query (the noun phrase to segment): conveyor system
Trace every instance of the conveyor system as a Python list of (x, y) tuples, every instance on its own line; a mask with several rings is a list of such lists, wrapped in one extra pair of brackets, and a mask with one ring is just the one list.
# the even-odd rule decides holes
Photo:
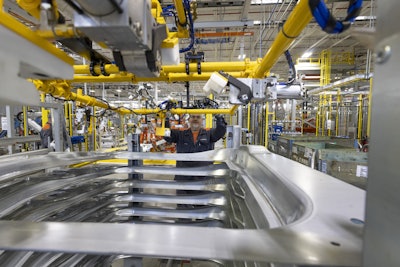
[[(155, 266), (148, 262), (163, 259), (189, 259), (209, 262), (215, 266), (341, 266), (360, 266), (364, 212), (364, 191), (300, 164), (267, 151), (264, 147), (247, 146), (236, 149), (226, 149), (188, 154), (128, 152), (98, 153), (50, 153), (46, 155), (24, 155), (0, 158), (0, 262), (6, 266), (110, 266), (120, 261), (140, 260), (143, 266)], [(111, 164), (104, 159), (141, 161), (145, 159), (160, 160), (176, 160), (215, 161), (215, 165), (198, 168), (181, 168), (148, 165), (136, 166)], [(204, 180), (194, 181), (173, 181), (175, 174), (191, 176), (205, 176)], [(188, 190), (193, 194), (176, 195), (176, 190)], [(89, 165), (70, 165), (85, 162), (97, 163)]]

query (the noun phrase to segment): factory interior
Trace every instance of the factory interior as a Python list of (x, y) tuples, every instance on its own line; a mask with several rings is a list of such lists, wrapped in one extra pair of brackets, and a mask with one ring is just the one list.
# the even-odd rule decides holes
[[(399, 140), (400, 92), (397, 78), (400, 59), (399, 1), (353, 0), (91, 0), (0, 0), (0, 267), (92, 267), (219, 267), (329, 267), (400, 267), (400, 209)], [(190, 144), (178, 139), (190, 137)]]

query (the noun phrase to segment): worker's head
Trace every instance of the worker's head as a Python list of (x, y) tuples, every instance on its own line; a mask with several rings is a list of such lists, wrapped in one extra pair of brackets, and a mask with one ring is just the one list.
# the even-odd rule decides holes
[(203, 115), (199, 114), (190, 114), (189, 121), (191, 130), (198, 131), (202, 127), (203, 123)]

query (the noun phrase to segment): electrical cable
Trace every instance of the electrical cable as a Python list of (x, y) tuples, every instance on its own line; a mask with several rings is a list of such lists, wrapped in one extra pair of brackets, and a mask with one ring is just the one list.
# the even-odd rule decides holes
[(288, 84), (292, 84), (296, 79), (296, 71), (295, 66), (293, 62), (291, 54), (290, 54), (289, 50), (286, 50), (284, 53), (289, 66), (289, 79), (287, 83)]
[(347, 10), (347, 16), (342, 20), (336, 20), (333, 16), (329, 11), (323, 0), (309, 0), (309, 5), (312, 14), (319, 25), (324, 31), (331, 34), (334, 33), (340, 33), (348, 29), (355, 19), (359, 14), (361, 10), (362, 4), (362, 0), (349, 0), (349, 6)]
[(188, 19), (189, 23), (189, 28), (190, 44), (185, 48), (180, 49), (179, 52), (180, 53), (184, 53), (191, 50), (193, 48), (195, 41), (194, 25), (192, 15), (190, 11), (190, 0), (183, 0), (183, 2), (185, 9), (186, 15)]

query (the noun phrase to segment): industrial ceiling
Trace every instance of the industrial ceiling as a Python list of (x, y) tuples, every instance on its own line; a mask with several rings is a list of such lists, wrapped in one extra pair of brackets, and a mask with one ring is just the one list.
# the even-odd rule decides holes
[[(297, 0), (253, 0), (231, 1), (225, 0), (219, 1), (197, 0), (194, 11), (195, 44), (192, 53), (204, 52), (204, 62), (230, 62), (244, 60), (255, 61), (265, 55), (276, 37), (280, 29), (298, 2)], [(376, 0), (363, 1), (362, 11), (350, 29), (340, 34), (326, 34), (313, 19), (288, 48), (295, 63), (306, 52), (312, 52), (306, 59), (302, 59), (303, 63), (311, 62), (313, 58), (318, 61), (322, 51), (330, 49), (332, 56), (331, 82), (360, 73), (371, 73), (371, 52), (357, 39), (353, 37), (352, 30), (363, 28), (372, 28), (375, 23)], [(88, 93), (116, 100), (126, 100), (134, 98), (139, 85), (124, 83), (111, 84), (76, 84), (74, 85), (88, 88)], [(151, 94), (155, 94), (157, 99), (161, 100), (168, 97), (183, 98), (187, 95), (184, 82), (170, 83), (161, 82), (156, 85), (152, 83), (145, 84)], [(319, 68), (311, 67), (306, 67), (302, 64), (297, 66), (298, 77), (302, 77), (307, 87), (314, 87), (319, 85)], [(347, 15), (348, 1), (338, 0), (330, 0), (325, 2), (332, 14), (339, 19), (343, 18)], [(270, 74), (278, 76), (280, 81), (287, 81), (289, 68), (286, 58), (283, 54), (272, 68)], [(190, 93), (192, 97), (201, 97), (206, 96), (202, 90), (204, 82), (190, 82)], [(63, 1), (57, 1), (59, 10), (68, 20), (72, 20), (72, 9)], [(175, 24), (174, 17), (170, 16), (165, 19), (170, 30), (174, 30)], [(173, 5), (175, 1), (169, 0), (161, 0), (160, 3), (163, 8)], [(190, 39), (180, 38), (180, 48), (186, 47), (190, 44)], [(16, 9), (15, 1), (8, 0), (6, 4)], [(182, 52), (180, 62), (185, 62), (185, 56)], [(106, 95), (101, 91), (104, 87)], [(105, 54), (110, 53), (102, 50)]]

